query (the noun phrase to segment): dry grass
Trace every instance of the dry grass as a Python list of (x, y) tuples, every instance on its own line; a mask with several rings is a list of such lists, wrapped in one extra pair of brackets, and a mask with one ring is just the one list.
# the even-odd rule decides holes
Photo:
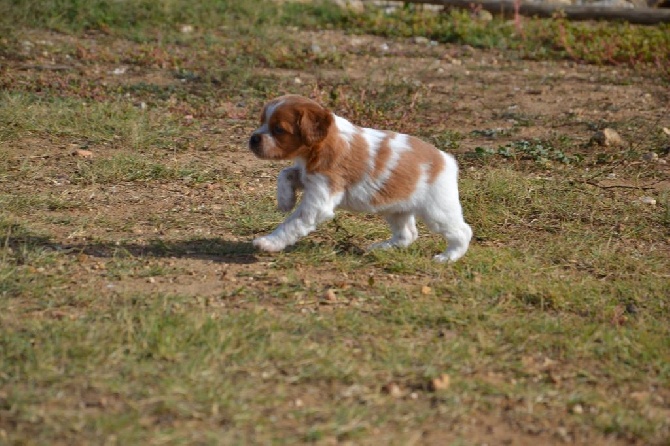
[[(570, 64), (545, 39), (542, 61), (519, 61), (519, 50), (467, 48), (460, 44), (491, 41), (519, 44), (500, 22), (487, 27), (462, 16), (454, 44), (429, 45), (397, 37), (408, 32), (400, 24), (419, 23), (422, 16), (406, 11), (392, 17), (343, 14), (329, 7), (288, 5), (277, 11), (223, 2), (179, 9), (180, 2), (134, 2), (132, 8), (144, 8), (138, 22), (126, 23), (115, 5), (93, 2), (57, 16), (47, 1), (39, 14), (25, 5), (11, 13), (18, 26), (2, 43), (3, 71), (0, 104), (0, 444), (258, 443), (453, 444), (665, 444), (670, 436), (668, 263), (670, 214), (666, 163), (645, 161), (652, 152), (667, 160), (667, 84), (662, 67), (653, 68), (640, 58), (632, 68)], [(365, 253), (363, 247), (388, 235), (379, 217), (344, 213), (287, 251), (273, 256), (254, 252), (249, 240), (272, 229), (284, 217), (275, 210), (274, 181), (281, 164), (255, 161), (245, 146), (263, 100), (286, 91), (311, 95), (360, 124), (412, 132), (456, 153), (461, 165), (462, 202), (477, 239), (464, 259), (453, 265), (434, 264), (429, 258), (442, 249), (442, 241), (421, 228), (421, 239), (405, 250)], [(613, 126), (631, 143), (617, 149), (589, 146), (592, 132)], [(425, 22), (411, 31), (439, 39), (453, 22)], [(665, 31), (627, 27), (623, 40)], [(327, 22), (362, 34), (312, 30)], [(436, 390), (432, 379), (449, 375), (449, 388)], [(180, 24), (196, 23), (195, 32), (181, 33)], [(657, 205), (639, 203), (641, 196), (653, 196)], [(396, 23), (395, 32), (381, 30), (383, 23)], [(91, 151), (92, 157), (72, 155), (77, 149)], [(528, 20), (529, 33), (540, 25)]]

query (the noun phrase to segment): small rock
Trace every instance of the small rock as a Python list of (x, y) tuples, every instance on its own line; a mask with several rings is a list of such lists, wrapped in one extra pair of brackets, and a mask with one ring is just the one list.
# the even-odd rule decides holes
[(121, 75), (125, 74), (128, 69), (127, 67), (117, 67), (119, 68), (115, 68), (111, 73), (115, 75)]
[(576, 405), (572, 406), (571, 411), (573, 414), (577, 414), (578, 415), (583, 414), (584, 410), (582, 405), (580, 404), (574, 404)]
[(310, 48), (312, 53), (317, 54), (321, 53), (322, 52), (321, 47), (317, 44), (312, 44)]
[(606, 128), (600, 131), (599, 131), (592, 137), (591, 141), (596, 143), (602, 146), (611, 147), (623, 146), (625, 144), (624, 141), (618, 133), (614, 129)]
[(298, 85), (302, 84), (302, 80), (298, 77), (294, 78), (294, 82), (297, 86)]
[(156, 279), (153, 277), (149, 277), (147, 280), (147, 282), (152, 284), (156, 283)]
[(647, 204), (652, 206), (656, 205), (656, 201), (653, 197), (647, 196), (643, 196), (638, 199), (638, 203), (639, 202), (643, 204)]
[(649, 153), (645, 153), (642, 157), (643, 160), (647, 162), (653, 162), (658, 161), (659, 157), (657, 153), (653, 152), (647, 152)]
[(663, 133), (664, 133), (668, 136), (670, 136), (670, 128), (664, 128), (666, 127), (662, 128)]
[(427, 44), (429, 43), (429, 39), (423, 36), (415, 36), (413, 39), (414, 43), (421, 44)]
[(389, 51), (390, 48), (388, 44), (386, 43), (384, 43), (380, 45), (380, 47), (381, 51), (385, 52)]
[(394, 398), (398, 398), (402, 397), (403, 393), (399, 385), (397, 384), (392, 382), (387, 384), (382, 387), (382, 392), (390, 395), (394, 397)]
[(191, 25), (185, 24), (180, 27), (180, 32), (184, 34), (189, 34), (193, 32), (194, 31), (194, 27)]

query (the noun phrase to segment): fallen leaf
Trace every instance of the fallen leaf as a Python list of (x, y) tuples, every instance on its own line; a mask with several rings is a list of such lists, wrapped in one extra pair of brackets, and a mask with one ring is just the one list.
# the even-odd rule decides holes
[(331, 288), (330, 288), (325, 292), (324, 296), (324, 300), (328, 302), (335, 302), (337, 301), (337, 297), (334, 290)]
[(93, 156), (93, 152), (87, 150), (81, 149), (77, 149), (74, 151), (74, 155), (83, 158), (92, 158)]
[(432, 288), (424, 285), (421, 289), (421, 293), (425, 295), (428, 295), (432, 293)]
[(430, 385), (430, 390), (435, 391), (447, 390), (450, 386), (450, 376), (447, 374), (443, 374), (438, 377), (431, 380)]
[(610, 321), (612, 325), (617, 326), (623, 326), (626, 322), (628, 318), (625, 314), (625, 307), (622, 305), (617, 305), (614, 309), (613, 315)]

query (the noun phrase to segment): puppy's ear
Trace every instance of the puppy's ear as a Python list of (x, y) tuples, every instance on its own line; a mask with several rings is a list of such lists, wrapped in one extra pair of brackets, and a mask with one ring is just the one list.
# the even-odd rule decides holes
[(299, 119), (299, 126), (301, 135), (306, 146), (311, 147), (320, 142), (327, 136), (328, 131), (334, 120), (332, 114), (326, 109), (318, 105), (310, 105), (301, 109), (301, 115)]

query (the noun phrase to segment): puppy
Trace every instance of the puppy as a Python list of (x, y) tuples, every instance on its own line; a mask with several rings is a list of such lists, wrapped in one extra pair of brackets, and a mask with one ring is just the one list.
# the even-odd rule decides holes
[(406, 247), (417, 239), (416, 218), (422, 219), (431, 230), (442, 235), (448, 243), (446, 251), (434, 257), (439, 262), (456, 261), (466, 253), (472, 236), (472, 230), (463, 218), (457, 185), (458, 167), (453, 157), (414, 137), (398, 133), (359, 127), (336, 115), (312, 100), (296, 95), (286, 95), (268, 102), (261, 113), (261, 126), (254, 131), (249, 141), (249, 148), (258, 158), (272, 160), (294, 160), (294, 165), (281, 171), (278, 180), (277, 196), (279, 209), (288, 212), (296, 205), (296, 190), (304, 189), (301, 201), (296, 210), (270, 234), (254, 239), (254, 245), (264, 251), (273, 252), (283, 250), (314, 230), (318, 224), (334, 217), (334, 211), (338, 208), (361, 212), (375, 212), (381, 214), (391, 226), (392, 237), (388, 240), (373, 244), (370, 248)]

